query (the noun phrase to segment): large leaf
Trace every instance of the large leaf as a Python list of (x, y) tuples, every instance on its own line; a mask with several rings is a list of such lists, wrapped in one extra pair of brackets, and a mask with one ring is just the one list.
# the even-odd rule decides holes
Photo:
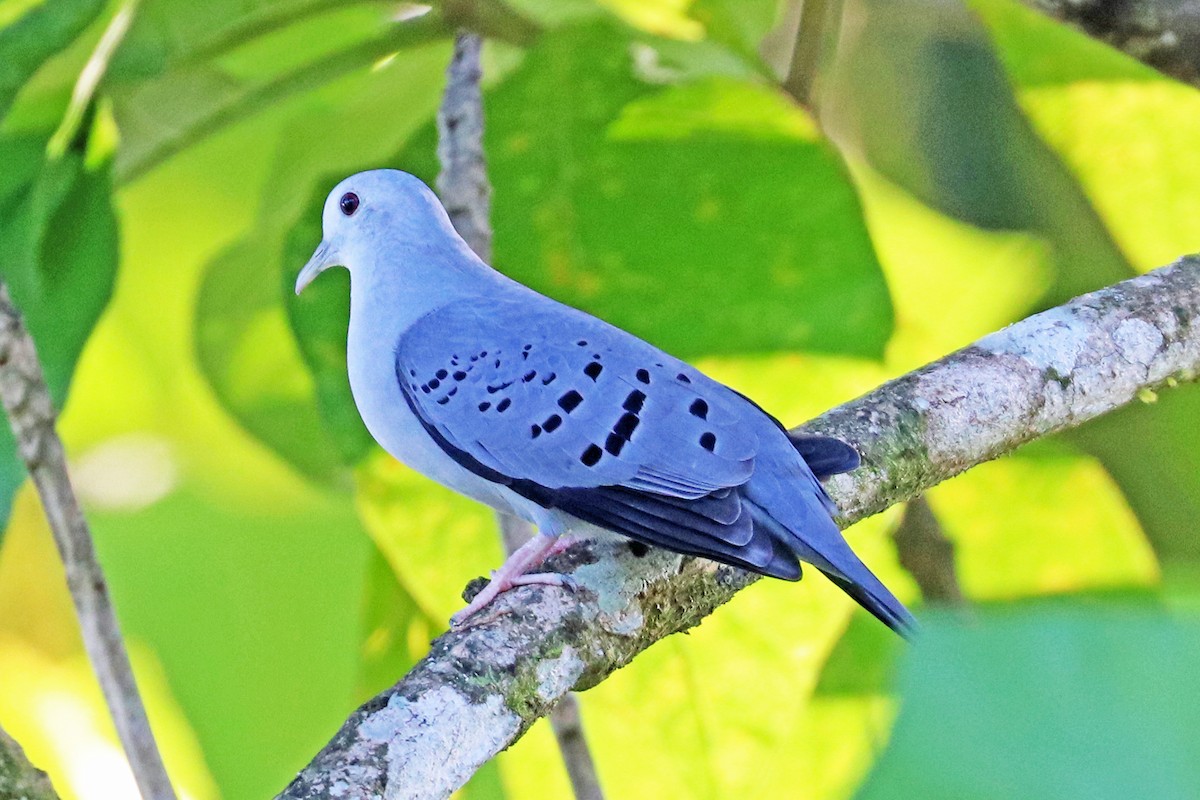
[[(606, 25), (562, 28), (545, 34), (515, 73), (486, 95), (488, 167), (494, 190), (495, 263), (499, 269), (546, 294), (587, 310), (680, 355), (804, 349), (878, 356), (891, 329), (890, 303), (861, 214), (859, 201), (838, 156), (815, 133), (801, 111), (771, 90), (726, 78), (660, 88), (635, 77), (626, 35)], [(432, 125), (393, 162), (430, 180), (436, 173)], [(693, 117), (685, 126), (664, 126), (659, 121), (687, 104)]]
[(1130, 267), (1072, 177), (1053, 151), (1038, 138), (1017, 104), (1002, 67), (978, 19), (962, 6), (912, 1), (853, 0), (846, 11), (862, 21), (840, 50), (822, 104), (822, 119), (839, 145), (869, 162), (876, 169), (935, 208), (970, 223), (990, 229), (1031, 231), (1051, 244), (1055, 279), (1042, 302), (1052, 304), (1130, 276)]
[[(371, 443), (350, 396), (345, 364), (345, 341), (348, 312), (347, 276), (341, 272), (326, 275), (298, 299), (292, 293), (296, 273), (320, 240), (320, 207), (330, 187), (345, 174), (373, 166), (435, 112), (448, 46), (441, 43), (400, 52), (384, 69), (360, 72), (339, 84), (336, 93), (318, 92), (303, 99), (277, 132), (278, 143), (259, 190), (261, 207), (250, 232), (211, 261), (200, 293), (196, 321), (197, 350), (204, 373), (228, 411), (249, 430), (313, 480), (349, 483), (345, 465), (359, 462)], [(329, 130), (353, 132), (346, 136), (329, 136)]]
[[(111, 137), (95, 131), (104, 127), (103, 119), (95, 121), (93, 131), (61, 156), (45, 158), (43, 138), (0, 138), (0, 162), (6, 177), (0, 180), (0, 203), (12, 211), (0, 218), (0, 272), (36, 344), (50, 394), (59, 409), (64, 404), (75, 365), (87, 339), (111, 295), (118, 259), (118, 228), (110, 191)], [(0, 426), (0, 519), (7, 519), (12, 496), (24, 476), (8, 424)]]
[(0, 121), (4, 118), (15, 96), (22, 86), (44, 62), (56, 54), (78, 36), (106, 5), (102, 0), (47, 0), (28, 11), (21, 17), (6, 27), (0, 29), (0, 81)]
[(1200, 785), (1200, 740), (1195, 735), (1195, 721), (1200, 714), (1200, 689), (1193, 677), (1200, 654), (1200, 623), (1146, 610), (1098, 609), (1090, 612), (1041, 610), (983, 615), (961, 624), (949, 619), (930, 620), (910, 655), (902, 684), (903, 704), (892, 742), (860, 795), (860, 800), (915, 798), (923, 800), (1100, 800), (1142, 797), (1191, 799)]

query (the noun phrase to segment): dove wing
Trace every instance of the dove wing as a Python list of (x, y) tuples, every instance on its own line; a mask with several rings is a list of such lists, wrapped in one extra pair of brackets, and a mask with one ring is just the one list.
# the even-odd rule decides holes
[(437, 444), (461, 465), (547, 507), (554, 507), (645, 542), (795, 579), (800, 573), (794, 556), (754, 523), (750, 505), (739, 490), (753, 475), (763, 412), (727, 388), (636, 337), (576, 310), (531, 294), (530, 298), (458, 300), (422, 318), (405, 332), (396, 347), (395, 372), (408, 405)]

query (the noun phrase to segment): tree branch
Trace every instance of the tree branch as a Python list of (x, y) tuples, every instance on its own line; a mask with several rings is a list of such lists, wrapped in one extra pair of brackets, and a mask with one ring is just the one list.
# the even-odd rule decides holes
[(69, 480), (63, 446), (54, 429), (55, 414), (34, 345), (4, 285), (0, 281), (0, 400), (9, 418), (19, 452), (36, 487), (65, 569), (68, 586), (80, 621), (82, 637), (140, 791), (145, 800), (174, 800), (175, 796), (158, 752), (137, 687), (100, 565), (96, 559), (91, 535)]
[(46, 774), (35, 767), (29, 762), (19, 744), (0, 727), (0, 798), (22, 798), (26, 800), (60, 800)]
[[(579, 587), (573, 594), (552, 586), (523, 587), (501, 595), (490, 618), (470, 628), (439, 636), (428, 655), (405, 678), (354, 712), (334, 738), (280, 796), (284, 798), (446, 798), (482, 764), (509, 745), (569, 690), (591, 688), (663, 636), (690, 628), (756, 578), (744, 571), (658, 550), (644, 551), (611, 534), (576, 544), (550, 562), (551, 568), (572, 574)], [(861, 469), (829, 480), (829, 487), (847, 525), (916, 495), (939, 482), (1041, 436), (1078, 425), (1152, 391), (1197, 377), (1200, 359), (1200, 258), (1188, 257), (1167, 268), (1114, 285), (1029, 318), (825, 414), (803, 427), (853, 442), (864, 456)]]
[(1069, 24), (1087, 34), (1123, 51), (1132, 57), (1165, 74), (1195, 86), (1200, 86), (1200, 7), (1190, 0), (1022, 0), (1026, 5)]

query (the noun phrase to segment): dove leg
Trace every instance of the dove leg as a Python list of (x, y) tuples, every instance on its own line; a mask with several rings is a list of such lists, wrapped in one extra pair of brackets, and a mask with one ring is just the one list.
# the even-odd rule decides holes
[(534, 584), (567, 585), (568, 579), (561, 575), (550, 573), (525, 574), (528, 569), (544, 560), (555, 548), (559, 537), (538, 533), (510, 555), (502, 565), (493, 573), (490, 581), (465, 608), (453, 615), (450, 622), (452, 627), (459, 627), (469, 618), (487, 606), (500, 594), (515, 586)]

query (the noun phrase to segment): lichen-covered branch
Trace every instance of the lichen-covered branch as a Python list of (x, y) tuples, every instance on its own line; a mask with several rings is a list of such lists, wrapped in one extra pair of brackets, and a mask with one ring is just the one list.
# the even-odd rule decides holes
[[(282, 798), (446, 798), (482, 764), (510, 744), (569, 690), (592, 687), (662, 637), (692, 627), (756, 578), (743, 571), (632, 544), (613, 535), (599, 535), (573, 546), (548, 564), (572, 575), (579, 587), (572, 593), (556, 587), (522, 587), (502, 595), (491, 614), (473, 627), (443, 635), (434, 642), (430, 653), (401, 681), (354, 712), (333, 739), (283, 793)], [(821, 416), (804, 427), (852, 441), (864, 456), (862, 468), (829, 481), (846, 525), (907, 499), (972, 466), (1008, 452), (1030, 440), (1080, 424), (1153, 391), (1196, 378), (1200, 362), (1200, 258), (1187, 258), (1169, 267), (1104, 289), (1027, 319)]]
[(1068, 23), (1093, 37), (1101, 40), (1165, 74), (1195, 86), (1200, 86), (1200, 6), (1192, 0), (1021, 0), (1026, 4), (1050, 16)]
[(35, 347), (5, 286), (0, 282), (0, 399), (9, 419), (21, 457), (35, 485), (65, 569), (68, 586), (79, 619), (83, 640), (138, 786), (144, 800), (174, 800), (174, 794), (148, 722), (108, 592), (107, 585), (93, 547), (91, 535), (70, 482), (62, 443), (55, 430), (55, 414)]
[(30, 800), (60, 800), (46, 774), (35, 767), (29, 762), (19, 744), (0, 727), (0, 798), (8, 798)]

